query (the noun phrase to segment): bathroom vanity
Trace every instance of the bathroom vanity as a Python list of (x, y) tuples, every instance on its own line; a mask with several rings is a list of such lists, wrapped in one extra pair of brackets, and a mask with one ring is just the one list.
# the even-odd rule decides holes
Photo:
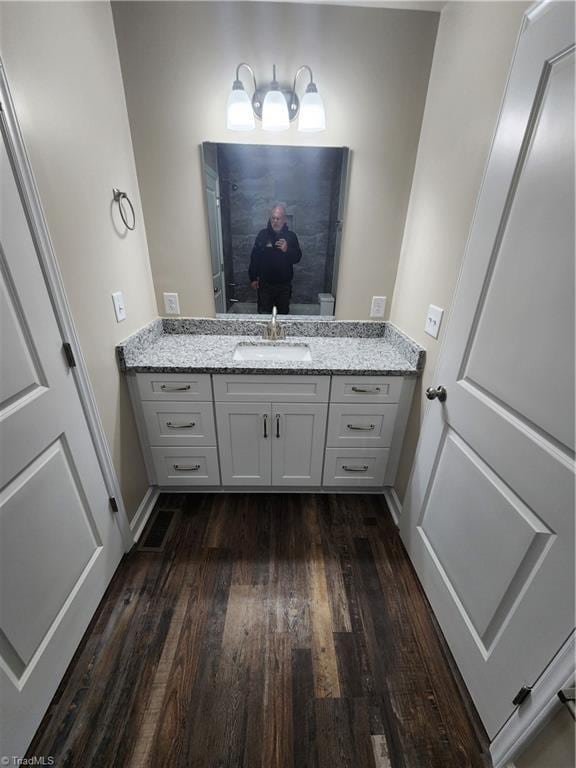
[(416, 379), (423, 365), (424, 351), (388, 323), (358, 323), (294, 319), (282, 321), (287, 337), (279, 342), (262, 340), (262, 319), (221, 319), (159, 320), (118, 346), (119, 363), (126, 374), (150, 483), (157, 486), (202, 489), (334, 490), (379, 489), (393, 484)]

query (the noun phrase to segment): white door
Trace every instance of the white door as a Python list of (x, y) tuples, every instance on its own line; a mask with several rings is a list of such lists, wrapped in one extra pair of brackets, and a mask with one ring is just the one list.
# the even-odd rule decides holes
[(526, 21), (516, 54), (477, 207), (435, 383), (447, 389), (447, 400), (429, 404), (400, 524), (403, 540), (489, 735), (492, 739), (514, 710), (513, 699), (522, 685), (532, 685), (574, 627), (574, 14), (572, 3), (547, 4)]
[(207, 208), (211, 254), (212, 272), (215, 309), (216, 313), (226, 313), (226, 298), (224, 266), (221, 225), (219, 182), (217, 174), (211, 167), (205, 166)]
[(271, 485), (271, 435), (272, 425), (270, 404), (250, 403), (216, 403), (216, 412), (222, 485)]
[(74, 378), (63, 353), (63, 341), (59, 331), (9, 159), (6, 128), (1, 111), (2, 135), (0, 150), (0, 534), (0, 755), (23, 756), (122, 556), (123, 544), (83, 413)]
[(285, 403), (272, 405), (272, 486), (317, 486), (321, 485), (327, 410), (327, 404), (311, 404)]

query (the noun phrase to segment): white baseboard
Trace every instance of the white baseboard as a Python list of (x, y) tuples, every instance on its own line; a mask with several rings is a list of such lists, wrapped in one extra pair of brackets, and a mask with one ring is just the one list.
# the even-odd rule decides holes
[(133, 518), (130, 522), (130, 528), (135, 542), (137, 543), (153, 510), (160, 493), (160, 491), (157, 486), (151, 486), (146, 493)]
[(392, 486), (389, 486), (384, 488), (383, 492), (389, 509), (395, 524), (398, 528), (399, 524), (399, 520), (402, 512), (402, 505), (398, 496), (395, 490)]

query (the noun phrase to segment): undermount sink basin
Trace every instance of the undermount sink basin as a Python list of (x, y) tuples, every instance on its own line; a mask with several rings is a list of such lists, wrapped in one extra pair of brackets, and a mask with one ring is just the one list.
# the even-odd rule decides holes
[(260, 360), (265, 361), (310, 361), (312, 358), (309, 346), (303, 343), (286, 344), (282, 343), (278, 344), (269, 342), (255, 343), (241, 343), (236, 346), (233, 357), (235, 361), (256, 361)]

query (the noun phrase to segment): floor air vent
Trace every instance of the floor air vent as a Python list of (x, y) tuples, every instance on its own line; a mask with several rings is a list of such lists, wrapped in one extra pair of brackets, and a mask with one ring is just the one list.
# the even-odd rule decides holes
[(145, 532), (138, 549), (142, 551), (162, 552), (164, 549), (179, 513), (176, 509), (164, 509), (160, 508), (155, 513)]

